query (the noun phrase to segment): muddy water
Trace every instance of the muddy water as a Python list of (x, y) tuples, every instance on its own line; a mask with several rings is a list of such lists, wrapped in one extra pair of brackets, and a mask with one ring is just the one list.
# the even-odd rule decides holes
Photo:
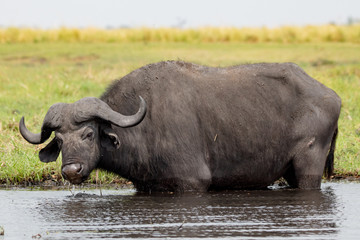
[(324, 183), (320, 191), (308, 191), (279, 189), (263, 191), (244, 191), (178, 195), (168, 194), (144, 195), (136, 194), (134, 190), (102, 190), (102, 197), (99, 190), (77, 190), (72, 193), (70, 191), (0, 190), (0, 226), (4, 226), (5, 234), (0, 239), (96, 239), (131, 238), (153, 239), (178, 238), (261, 239), (265, 238), (282, 239), (359, 239), (360, 233), (360, 183)]

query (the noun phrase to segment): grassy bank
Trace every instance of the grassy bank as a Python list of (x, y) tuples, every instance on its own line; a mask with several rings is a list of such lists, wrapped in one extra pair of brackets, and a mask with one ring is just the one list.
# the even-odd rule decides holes
[[(26, 116), (26, 122), (30, 130), (39, 133), (44, 116), (51, 105), (57, 102), (72, 102), (86, 96), (99, 96), (112, 80), (123, 76), (133, 70), (146, 64), (162, 60), (177, 59), (213, 66), (226, 66), (238, 64), (257, 62), (279, 62), (290, 61), (298, 64), (306, 70), (309, 74), (334, 90), (341, 96), (343, 105), (339, 126), (340, 130), (337, 145), (335, 164), (335, 173), (360, 176), (360, 45), (352, 43), (307, 43), (285, 44), (273, 42), (269, 43), (207, 42), (145, 42), (141, 41), (113, 43), (103, 42), (92, 43), (76, 42), (43, 42), (33, 43), (22, 43), (0, 44), (0, 183), (39, 182), (46, 180), (57, 181), (62, 181), (60, 174), (60, 161), (47, 164), (41, 163), (38, 159), (38, 151), (45, 145), (33, 146), (22, 139), (18, 130), (18, 123), (22, 115)], [(102, 182), (122, 181), (117, 177), (100, 171), (99, 178)], [(95, 181), (96, 177), (94, 173), (89, 181)]]

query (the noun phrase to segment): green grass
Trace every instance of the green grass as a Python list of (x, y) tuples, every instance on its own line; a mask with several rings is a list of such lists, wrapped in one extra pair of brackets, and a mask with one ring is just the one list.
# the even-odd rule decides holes
[[(114, 79), (119, 78), (133, 70), (146, 64), (163, 60), (178, 59), (213, 66), (226, 66), (246, 63), (263, 62), (294, 62), (304, 68), (306, 72), (323, 83), (336, 91), (342, 99), (342, 110), (339, 122), (339, 134), (337, 145), (335, 164), (336, 174), (360, 176), (360, 45), (348, 43), (312, 43), (292, 44), (270, 43), (155, 43), (129, 42), (119, 43), (48, 43), (0, 44), (0, 182), (6, 183), (40, 182), (51, 179), (61, 181), (60, 170), (60, 160), (54, 163), (45, 164), (39, 161), (38, 152), (44, 144), (39, 146), (30, 145), (19, 135), (18, 124), (21, 116), (25, 116), (27, 125), (31, 131), (39, 133), (44, 116), (51, 105), (57, 102), (73, 102), (85, 96), (99, 96)], [(102, 182), (121, 181), (117, 176), (101, 172), (99, 177)], [(94, 173), (89, 181), (95, 181)]]

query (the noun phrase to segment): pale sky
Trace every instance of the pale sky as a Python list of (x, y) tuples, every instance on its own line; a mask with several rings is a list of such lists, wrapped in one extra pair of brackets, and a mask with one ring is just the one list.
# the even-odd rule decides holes
[(360, 20), (360, 0), (231, 0), (127, 0), (0, 0), (0, 27), (14, 26), (19, 27), (55, 28), (63, 26), (70, 27), (98, 27), (103, 28), (110, 27), (139, 27), (143, 26), (152, 27), (170, 27), (177, 26), (183, 27), (220, 26), (249, 27), (259, 27), (263, 26), (272, 27), (288, 25), (326, 24), (332, 22), (339, 24), (347, 23), (349, 17)]

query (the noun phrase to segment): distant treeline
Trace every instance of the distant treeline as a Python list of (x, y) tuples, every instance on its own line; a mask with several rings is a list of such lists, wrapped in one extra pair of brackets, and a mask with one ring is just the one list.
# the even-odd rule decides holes
[(0, 28), (0, 43), (32, 43), (55, 42), (82, 42), (86, 43), (101, 42), (199, 42), (233, 42), (256, 43), (274, 42), (279, 43), (295, 43), (318, 42), (341, 42), (360, 43), (360, 24), (347, 26), (339, 25), (305, 26), (303, 27), (287, 26), (276, 28), (241, 28), (219, 27), (209, 27), (190, 29), (164, 28), (139, 28), (109, 29), (87, 28), (80, 29), (76, 28), (65, 28), (42, 30), (43, 29), (20, 28)]

